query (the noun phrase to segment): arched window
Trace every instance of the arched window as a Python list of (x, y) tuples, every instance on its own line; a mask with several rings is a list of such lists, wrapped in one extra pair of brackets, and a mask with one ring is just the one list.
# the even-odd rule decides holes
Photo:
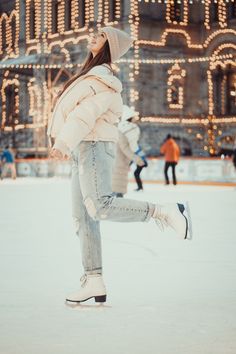
[(5, 88), (6, 102), (6, 117), (5, 126), (12, 126), (14, 125), (15, 113), (15, 89), (14, 85), (9, 85)]
[(218, 66), (216, 70), (213, 74), (214, 91), (214, 114), (219, 116), (226, 115), (231, 115), (236, 114), (236, 71), (231, 65), (227, 65), (227, 67), (223, 69), (221, 66)]
[(178, 23), (183, 21), (183, 5), (182, 1), (174, 0), (170, 6), (170, 19), (173, 23), (174, 21), (178, 22)]
[(229, 65), (226, 68), (225, 72), (226, 78), (226, 114), (231, 115), (236, 114), (236, 70), (231, 67), (233, 66)]
[(34, 0), (31, 0), (30, 5), (30, 39), (35, 39), (36, 35), (35, 25), (36, 15), (35, 4)]
[(3, 53), (5, 51), (7, 47), (6, 34), (6, 20), (5, 17), (2, 21), (2, 29), (1, 27), (2, 33), (2, 49)]
[(71, 15), (72, 17), (72, 7), (71, 0), (67, 0), (65, 3), (65, 31), (68, 31), (72, 29), (72, 20)]
[(189, 6), (188, 0), (172, 0), (167, 2), (166, 7), (166, 19), (168, 23), (178, 25), (185, 26), (188, 24), (188, 20)]
[(59, 8), (59, 4), (58, 0), (52, 0), (52, 33), (55, 34), (53, 33), (58, 33), (58, 16)]
[(12, 50), (15, 51), (16, 37), (16, 17), (15, 14), (12, 18), (11, 23), (11, 29), (12, 45)]
[(219, 20), (219, 6), (218, 2), (214, 2), (211, 6), (211, 16), (212, 22), (218, 22)]
[(184, 100), (184, 79), (186, 75), (186, 71), (185, 70), (180, 68), (179, 64), (174, 64), (168, 72), (169, 78), (168, 76), (167, 86), (168, 84), (167, 93), (167, 99), (168, 105), (170, 109), (181, 109), (183, 108)]
[(81, 28), (85, 26), (85, 5), (86, 1), (84, 0), (78, 0), (78, 16), (79, 28)]
[(234, 1), (229, 3), (228, 6), (229, 6), (228, 9), (229, 18), (231, 19), (236, 18), (236, 1), (234, 0)]
[(227, 12), (226, 3), (223, 1), (216, 1), (218, 2), (213, 1), (215, 2), (211, 4), (210, 13), (211, 22), (218, 22), (221, 28), (223, 28), (227, 27)]
[(121, 11), (121, 7), (122, 1), (118, 0), (109, 0), (109, 22), (112, 22), (120, 18)]

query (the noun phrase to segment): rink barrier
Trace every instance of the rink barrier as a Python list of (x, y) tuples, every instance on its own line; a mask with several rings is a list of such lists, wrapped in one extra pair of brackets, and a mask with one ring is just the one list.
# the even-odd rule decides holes
[[(236, 183), (236, 171), (231, 160), (232, 159), (208, 158), (182, 158), (176, 168), (176, 174), (179, 182), (213, 182)], [(50, 159), (18, 159), (16, 162), (17, 175), (20, 177), (51, 177), (55, 176), (62, 177), (70, 177), (71, 173), (71, 161), (67, 160), (62, 161), (58, 161)], [(164, 160), (161, 158), (150, 158), (148, 161), (148, 167), (142, 170), (142, 179), (148, 182), (164, 182)], [(135, 168), (135, 165), (131, 165), (129, 175), (129, 179), (133, 179), (133, 172)], [(169, 169), (169, 176), (171, 181), (171, 169)]]

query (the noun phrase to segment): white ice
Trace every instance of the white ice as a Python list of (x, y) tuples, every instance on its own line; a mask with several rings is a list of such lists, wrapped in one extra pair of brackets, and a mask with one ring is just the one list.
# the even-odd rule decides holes
[(92, 301), (80, 306), (72, 307), (67, 306), (64, 301), (66, 295), (79, 288), (79, 279), (82, 274), (79, 240), (75, 234), (71, 216), (70, 193), (70, 181), (66, 179), (27, 179), (5, 180), (0, 183), (0, 354), (189, 354), (236, 354), (236, 190), (232, 187), (188, 186), (166, 187), (154, 184), (145, 186), (145, 192), (138, 194), (133, 191), (135, 185), (130, 185), (129, 197), (157, 202), (189, 200), (191, 205), (194, 231), (194, 241), (178, 241), (172, 231), (162, 234), (154, 223), (124, 223), (102, 222), (104, 277), (108, 292), (108, 300), (105, 306), (98, 306)]

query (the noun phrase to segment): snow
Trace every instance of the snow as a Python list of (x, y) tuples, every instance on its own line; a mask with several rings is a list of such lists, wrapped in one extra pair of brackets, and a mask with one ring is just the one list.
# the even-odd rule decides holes
[(96, 305), (93, 300), (81, 306), (67, 306), (64, 301), (66, 295), (79, 288), (79, 279), (82, 274), (79, 241), (75, 234), (71, 217), (70, 194), (70, 183), (68, 179), (53, 178), (49, 179), (20, 178), (15, 181), (5, 180), (0, 182), (0, 242), (0, 277), (1, 281), (0, 302), (0, 352), (6, 354), (79, 354), (147, 354), (211, 354), (236, 354), (236, 256), (235, 218), (236, 202), (236, 189), (232, 187), (200, 186), (183, 185), (177, 186), (146, 185), (144, 193), (133, 192), (134, 185), (130, 185), (129, 197), (157, 202), (189, 200), (191, 205), (195, 238), (191, 241), (178, 241), (172, 231), (162, 234), (154, 223), (131, 223), (127, 224), (106, 222), (102, 222), (103, 245), (104, 277), (108, 292), (108, 300), (105, 306)]

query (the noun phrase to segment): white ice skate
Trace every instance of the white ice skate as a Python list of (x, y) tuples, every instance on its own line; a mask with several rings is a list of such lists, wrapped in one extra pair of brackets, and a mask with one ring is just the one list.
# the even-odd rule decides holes
[(95, 302), (106, 302), (106, 291), (102, 276), (100, 274), (88, 275), (87, 276), (86, 274), (81, 277), (80, 282), (81, 280), (81, 289), (77, 291), (77, 292), (70, 295), (66, 298), (66, 301), (71, 302), (78, 302), (78, 303), (86, 301), (92, 298), (95, 298)]
[(153, 217), (160, 230), (164, 231), (165, 227), (171, 226), (175, 230), (177, 234), (180, 239), (192, 239), (192, 228), (190, 211), (188, 201), (183, 204), (177, 203), (171, 204), (167, 204), (161, 205), (157, 204), (154, 211)]

